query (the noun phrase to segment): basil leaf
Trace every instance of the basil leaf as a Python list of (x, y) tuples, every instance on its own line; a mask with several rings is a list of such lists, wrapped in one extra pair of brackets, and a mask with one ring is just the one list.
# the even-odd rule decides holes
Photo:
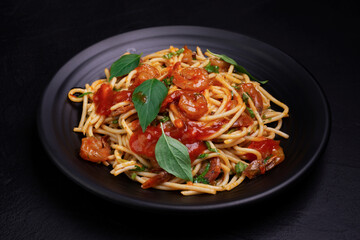
[(230, 64), (234, 65), (234, 68), (239, 72), (247, 74), (251, 80), (256, 81), (262, 84), (265, 84), (269, 80), (261, 81), (257, 79), (253, 76), (242, 66), (237, 64), (236, 61), (229, 57), (225, 55), (212, 53), (211, 51), (207, 49), (208, 52), (213, 55), (217, 57)]
[(145, 81), (135, 89), (132, 96), (132, 100), (139, 117), (139, 121), (144, 133), (149, 124), (154, 120), (159, 112), (161, 104), (167, 95), (168, 90), (164, 84), (160, 81), (154, 78)]
[(193, 178), (191, 168), (191, 162), (189, 154), (187, 147), (177, 140), (166, 135), (165, 134), (161, 123), (162, 134), (157, 143), (155, 149), (155, 156), (158, 163), (162, 169), (175, 176), (188, 181), (193, 181)]
[(111, 65), (110, 71), (110, 75), (109, 80), (110, 80), (114, 77), (119, 77), (125, 75), (129, 73), (133, 70), (139, 65), (141, 56), (143, 54), (137, 55), (139, 54), (128, 54), (122, 56), (116, 61)]

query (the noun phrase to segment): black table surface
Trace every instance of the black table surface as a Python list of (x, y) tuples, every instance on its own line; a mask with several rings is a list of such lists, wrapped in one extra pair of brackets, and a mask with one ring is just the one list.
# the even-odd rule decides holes
[[(252, 1), (154, 1), (104, 1), (5, 1), (0, 3), (0, 82), (1, 139), (0, 152), (0, 239), (189, 239), (360, 239), (360, 120), (357, 91), (360, 87), (359, 72), (359, 14), (357, 5), (348, 1), (281, 1), (274, 0)], [(331, 110), (331, 134), (327, 145), (321, 156), (306, 174), (289, 188), (264, 201), (243, 208), (237, 207), (214, 213), (196, 213), (178, 214), (145, 211), (111, 203), (85, 190), (66, 177), (53, 163), (43, 147), (38, 135), (36, 120), (38, 106), (45, 87), (59, 68), (77, 53), (97, 42), (114, 35), (138, 29), (166, 25), (192, 25), (219, 28), (251, 36), (278, 48), (296, 59), (315, 76), (325, 93)]]

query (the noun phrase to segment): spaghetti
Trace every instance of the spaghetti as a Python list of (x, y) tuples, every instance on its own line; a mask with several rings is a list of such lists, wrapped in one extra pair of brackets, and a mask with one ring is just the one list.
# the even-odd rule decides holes
[[(164, 190), (179, 190), (184, 195), (193, 195), (203, 193), (214, 194), (219, 191), (231, 190), (243, 182), (246, 177), (251, 179), (271, 169), (283, 161), (285, 157), (278, 140), (273, 140), (277, 135), (284, 138), (290, 137), (280, 130), (284, 117), (288, 117), (289, 108), (264, 90), (260, 83), (251, 79), (248, 74), (237, 71), (237, 66), (208, 51), (204, 53), (198, 46), (194, 52), (185, 46), (182, 49), (171, 47), (142, 57), (139, 65), (127, 74), (119, 77), (111, 77), (110, 70), (105, 68), (106, 79), (99, 79), (84, 88), (74, 88), (69, 91), (68, 98), (74, 102), (82, 102), (82, 112), (79, 125), (72, 130), (84, 134), (80, 151), (80, 155), (83, 159), (101, 163), (112, 168), (110, 173), (114, 175), (125, 174), (131, 179), (142, 184), (142, 188), (154, 188)], [(162, 127), (165, 134), (179, 141), (187, 147), (191, 161), (191, 172), (194, 181), (186, 181), (163, 170), (158, 164), (155, 154), (155, 146), (161, 135)], [(158, 79), (168, 87), (168, 93), (162, 103), (158, 114), (144, 132), (140, 126), (137, 111), (132, 100), (133, 91), (145, 81), (153, 78)], [(277, 105), (281, 111), (274, 110), (270, 104)]]

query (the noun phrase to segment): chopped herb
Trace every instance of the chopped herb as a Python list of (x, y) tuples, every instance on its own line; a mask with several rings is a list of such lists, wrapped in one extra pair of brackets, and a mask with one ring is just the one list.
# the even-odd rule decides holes
[(86, 95), (91, 94), (93, 93), (91, 92), (85, 92), (80, 95), (76, 97), (79, 98), (80, 98)]
[(113, 120), (112, 122), (113, 124), (117, 124), (118, 122), (118, 120)]
[(135, 169), (132, 169), (132, 171), (144, 171), (146, 168), (146, 166), (143, 166), (135, 165)]
[(252, 109), (248, 107), (246, 107), (249, 113), (251, 118), (255, 118), (255, 115)]
[(212, 73), (219, 73), (219, 67), (214, 65), (211, 65), (210, 61), (204, 68), (207, 72)]
[(206, 175), (210, 168), (210, 163), (207, 163), (207, 164), (204, 170), (201, 174), (194, 178), (194, 183), (200, 183), (209, 184), (209, 183), (208, 179), (204, 178), (205, 174)]
[(197, 158), (200, 159), (206, 158), (209, 154), (205, 153), (200, 154)]
[(166, 77), (168, 78), (163, 79), (164, 84), (169, 88), (173, 83), (173, 78), (175, 77), (171, 76), (170, 78)]
[(242, 162), (238, 162), (235, 166), (235, 170), (236, 174), (240, 175), (246, 168), (247, 166), (246, 164)]
[(231, 87), (235, 88), (233, 89), (239, 90), (240, 88), (241, 87), (237, 84)]
[(131, 178), (132, 180), (136, 180), (135, 179), (137, 175), (135, 172), (133, 173), (132, 173)]
[(219, 151), (215, 148), (211, 148), (211, 146), (209, 142), (207, 141), (205, 141), (205, 143), (209, 151), (213, 152), (217, 152)]
[(168, 116), (164, 116), (164, 117), (159, 120), (159, 121), (163, 123), (169, 121), (170, 119), (170, 117)]
[(245, 92), (242, 94), (243, 101), (247, 104), (248, 104), (249, 95)]
[(236, 131), (238, 129), (236, 128), (232, 128), (225, 134), (230, 134)]
[(113, 91), (114, 91), (118, 92), (122, 90), (120, 87), (120, 89), (116, 89), (114, 86)]
[(263, 163), (265, 163), (274, 155), (270, 155), (266, 157), (263, 161)]
[(184, 53), (184, 50), (186, 49), (183, 48), (179, 49), (179, 50), (175, 52), (171, 52), (167, 54), (166, 53), (163, 57), (167, 59), (169, 59), (176, 55), (179, 56), (183, 51)]

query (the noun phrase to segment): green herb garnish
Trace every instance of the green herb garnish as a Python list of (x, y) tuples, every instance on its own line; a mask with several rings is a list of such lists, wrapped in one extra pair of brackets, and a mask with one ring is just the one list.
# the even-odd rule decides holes
[(201, 159), (205, 158), (210, 154), (207, 153), (203, 153), (201, 154), (196, 158)]
[(207, 180), (204, 176), (206, 175), (210, 168), (210, 163), (207, 163), (207, 164), (204, 170), (201, 174), (194, 178), (194, 183), (200, 183), (209, 184), (208, 178)]
[(274, 155), (270, 155), (266, 157), (263, 161), (263, 163), (265, 163)]
[(249, 113), (251, 118), (255, 118), (255, 115), (252, 109), (248, 107), (246, 107)]
[(167, 95), (168, 91), (165, 85), (160, 81), (154, 78), (145, 81), (135, 89), (132, 96), (132, 100), (136, 109), (143, 132), (144, 132), (149, 124), (155, 119), (159, 112), (161, 104)]
[(232, 87), (237, 90), (241, 89), (240, 88), (240, 85), (238, 84), (234, 85)]
[(179, 50), (175, 52), (171, 52), (167, 54), (166, 53), (163, 57), (167, 59), (169, 59), (176, 55), (178, 56), (179, 55), (184, 52), (184, 50), (186, 49), (183, 48), (179, 49)]
[(228, 63), (234, 65), (234, 67), (236, 70), (236, 71), (247, 74), (251, 80), (256, 81), (262, 84), (264, 84), (269, 81), (268, 80), (262, 81), (259, 80), (253, 76), (242, 66), (237, 64), (236, 61), (229, 57), (225, 55), (212, 53), (211, 51), (207, 50), (208, 52), (214, 56), (215, 56)]
[(228, 132), (226, 132), (226, 134), (230, 134), (238, 130), (237, 128), (231, 128), (231, 130), (230, 128)]
[(248, 104), (249, 95), (248, 94), (244, 92), (242, 95), (242, 98), (245, 103)]
[(146, 170), (146, 166), (141, 166), (135, 165), (135, 169), (132, 169), (132, 171), (142, 171)]
[(161, 125), (162, 134), (157, 143), (155, 147), (155, 156), (157, 161), (161, 168), (162, 168), (169, 173), (175, 176), (188, 181), (193, 181), (191, 166), (191, 162), (188, 150), (186, 146), (177, 140), (166, 135), (164, 132), (162, 122)]
[(173, 83), (173, 78), (175, 77), (171, 76), (170, 78), (166, 77), (168, 78), (163, 79), (164, 84), (169, 88)]
[(246, 164), (242, 162), (238, 162), (235, 166), (235, 170), (236, 174), (240, 175), (246, 168), (247, 166)]
[(86, 95), (91, 94), (93, 93), (91, 92), (85, 92), (80, 95), (76, 97), (79, 98), (80, 98)]
[(211, 65), (210, 61), (204, 68), (207, 72), (212, 73), (219, 73), (219, 67), (214, 65)]
[(110, 70), (110, 74), (109, 81), (111, 81), (113, 77), (119, 77), (125, 75), (129, 73), (139, 65), (141, 56), (143, 54), (137, 55), (139, 54), (128, 54), (122, 56), (112, 64)]
[(213, 152), (217, 152), (219, 151), (215, 148), (211, 148), (211, 146), (209, 142), (207, 141), (205, 141), (205, 143), (209, 151)]
[(159, 120), (159, 121), (163, 123), (169, 121), (170, 119), (170, 117), (168, 116), (164, 116), (164, 117)]

